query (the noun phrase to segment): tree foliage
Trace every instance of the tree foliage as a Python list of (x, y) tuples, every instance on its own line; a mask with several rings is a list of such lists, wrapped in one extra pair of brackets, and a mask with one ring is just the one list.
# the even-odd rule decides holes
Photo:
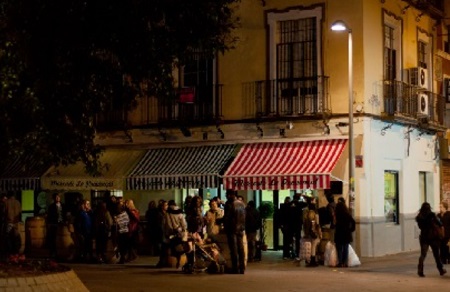
[(163, 98), (174, 96), (173, 67), (182, 63), (193, 51), (211, 55), (231, 49), (235, 40), (232, 33), (239, 23), (233, 11), (240, 0), (84, 0), (1, 0), (0, 7), (0, 152), (10, 158), (31, 154), (44, 163), (67, 164), (82, 160), (90, 170), (98, 169), (98, 157), (101, 150), (95, 143), (95, 115), (118, 103), (128, 108), (134, 106), (135, 97), (145, 88), (145, 93)]

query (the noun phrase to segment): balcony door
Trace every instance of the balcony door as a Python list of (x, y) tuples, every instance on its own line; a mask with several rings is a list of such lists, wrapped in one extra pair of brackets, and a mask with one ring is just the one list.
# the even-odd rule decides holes
[(263, 104), (267, 107), (266, 112), (282, 116), (312, 114), (321, 113), (322, 109), (321, 97), (323, 82), (321, 78), (322, 73), (321, 46), (321, 29), (322, 7), (294, 9), (289, 11), (271, 12), (268, 15), (270, 50), (269, 48), (270, 60), (269, 76), (271, 80), (266, 100)]
[(215, 115), (216, 102), (215, 101), (214, 82), (214, 59), (206, 57), (202, 54), (194, 54), (186, 63), (181, 70), (180, 83), (180, 88), (194, 91), (193, 100), (179, 100), (179, 115), (181, 120), (201, 120), (211, 118)]

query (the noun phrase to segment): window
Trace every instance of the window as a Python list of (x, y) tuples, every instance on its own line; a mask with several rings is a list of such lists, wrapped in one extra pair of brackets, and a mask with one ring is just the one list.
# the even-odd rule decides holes
[(201, 53), (194, 53), (186, 62), (180, 71), (179, 81), (180, 89), (178, 100), (178, 107), (179, 119), (184, 121), (195, 120), (207, 120), (219, 115), (217, 105), (218, 107), (218, 100), (216, 99), (218, 95), (217, 88), (215, 84), (214, 75), (215, 66), (214, 65), (214, 59)]
[(425, 42), (421, 41), (419, 41), (418, 44), (418, 63), (420, 67), (427, 68), (427, 45)]
[(398, 171), (386, 170), (384, 174), (385, 185), (384, 204), (384, 210), (385, 218), (386, 222), (399, 223), (398, 219), (399, 217), (399, 200), (398, 177)]
[(396, 62), (397, 58), (396, 55), (397, 53), (394, 44), (395, 39), (394, 32), (394, 28), (393, 28), (385, 24), (384, 31), (384, 80), (396, 80)]
[(426, 173), (424, 172), (419, 172), (419, 201), (420, 205), (425, 202), (427, 202), (427, 186)]
[(396, 82), (401, 80), (401, 48), (402, 44), (401, 39), (401, 32), (402, 26), (401, 19), (385, 11), (383, 15), (384, 26), (383, 27), (383, 92), (384, 112), (390, 115), (392, 115), (402, 110), (401, 109), (402, 94), (400, 82)]
[(315, 114), (319, 113), (323, 110), (326, 82), (326, 77), (322, 76), (321, 48), (322, 6), (316, 6), (312, 8), (296, 9), (285, 12), (272, 12), (268, 13), (269, 40), (270, 44), (269, 50), (270, 64), (269, 71), (271, 82), (268, 96), (264, 103), (270, 113), (281, 115), (292, 115)]

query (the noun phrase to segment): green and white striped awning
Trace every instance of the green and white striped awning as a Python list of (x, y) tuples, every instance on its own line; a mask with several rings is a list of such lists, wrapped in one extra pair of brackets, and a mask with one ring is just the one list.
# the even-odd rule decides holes
[(49, 168), (49, 164), (42, 164), (31, 157), (27, 156), (28, 157), (23, 157), (7, 162), (0, 167), (0, 191), (3, 192), (9, 191), (32, 190), (36, 190), (40, 188), (40, 179), (43, 174)]
[(177, 148), (170, 148), (152, 149), (148, 151), (137, 165), (131, 172), (127, 179), (127, 190), (159, 190), (175, 188), (216, 188), (219, 184), (219, 175), (233, 155), (236, 147), (235, 145), (216, 145), (212, 146), (204, 146)]

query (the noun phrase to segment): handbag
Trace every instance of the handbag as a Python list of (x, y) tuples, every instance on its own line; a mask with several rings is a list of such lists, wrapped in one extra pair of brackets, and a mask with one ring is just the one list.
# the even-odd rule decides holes
[(444, 239), (445, 235), (444, 227), (443, 226), (439, 226), (435, 219), (433, 219), (432, 222), (432, 226), (431, 230), (432, 232), (433, 238), (437, 238), (440, 240)]

